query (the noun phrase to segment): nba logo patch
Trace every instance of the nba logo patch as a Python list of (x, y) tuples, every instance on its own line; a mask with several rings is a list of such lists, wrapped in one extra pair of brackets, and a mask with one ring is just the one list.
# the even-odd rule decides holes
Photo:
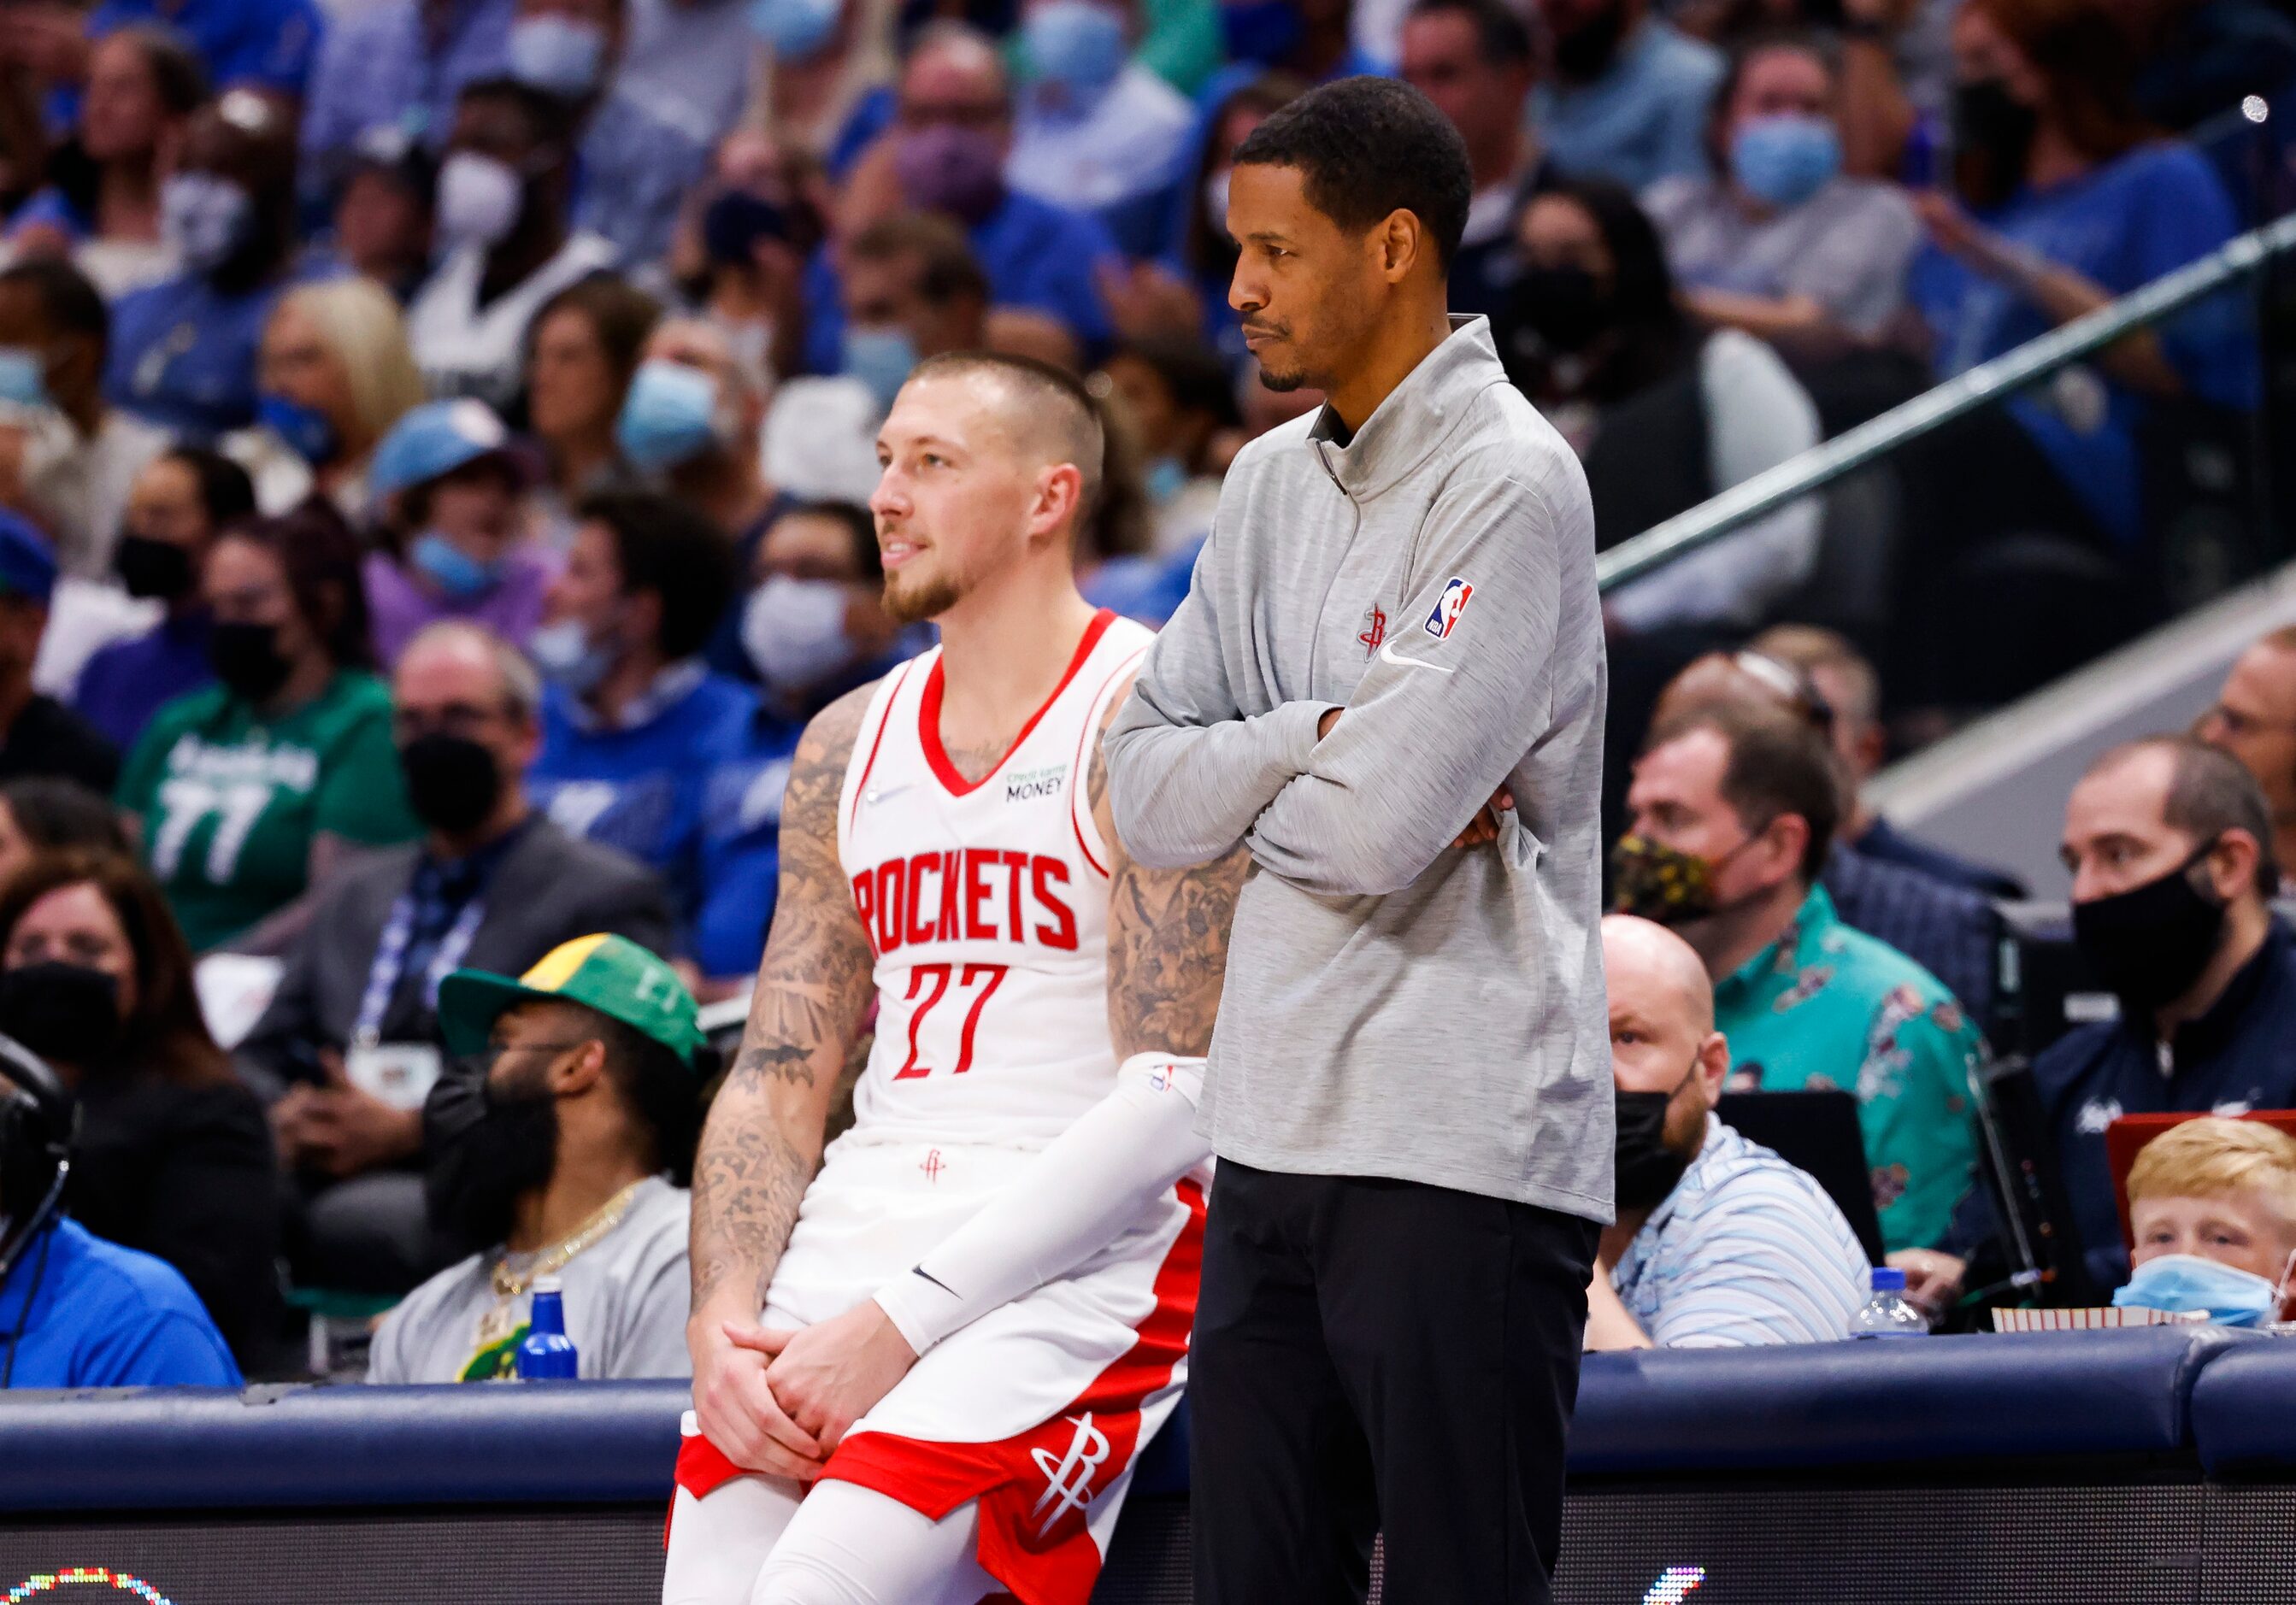
[(1473, 593), (1473, 585), (1462, 577), (1453, 577), (1447, 583), (1439, 599), (1424, 623), (1425, 633), (1439, 641), (1448, 639)]

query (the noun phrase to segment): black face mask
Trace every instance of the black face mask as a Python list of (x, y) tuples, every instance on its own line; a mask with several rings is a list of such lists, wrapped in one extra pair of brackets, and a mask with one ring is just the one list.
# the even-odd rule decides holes
[(280, 652), (277, 644), (278, 626), (264, 624), (235, 622), (217, 624), (212, 629), (209, 647), (209, 661), (222, 684), (243, 700), (258, 704), (267, 701), (284, 684), (292, 667)]
[(40, 1057), (81, 1066), (103, 1061), (117, 1044), (120, 1028), (118, 981), (113, 976), (84, 966), (46, 961), (0, 971), (0, 1030)]
[(1665, 1118), (1673, 1098), (1700, 1069), (1695, 1061), (1672, 1093), (1615, 1091), (1615, 1206), (1621, 1210), (1651, 1208), (1665, 1200), (1686, 1170), (1691, 1156), (1669, 1149), (1665, 1142)]
[(2076, 944), (2105, 986), (2132, 1011), (2149, 1012), (2187, 992), (2221, 946), (2228, 909), (2194, 884), (2191, 872), (2217, 844), (2211, 840), (2169, 873), (2121, 893), (2071, 905), (2071, 918)]
[(426, 1098), (423, 1120), (427, 1160), (423, 1188), (431, 1225), (466, 1253), (484, 1250), (504, 1241), (513, 1223), (516, 1201), (522, 1193), (547, 1185), (554, 1168), (558, 1127), (556, 1101), (540, 1083), (548, 1059), (534, 1053), (534, 1075), (504, 1089), (491, 1085), (488, 1074), (497, 1055), (491, 1052), (469, 1057), (446, 1067)]
[(1951, 135), (1955, 152), (1980, 155), (2002, 192), (1995, 197), (1964, 197), (1988, 204), (2002, 200), (2022, 181), (2027, 159), (2038, 124), (2038, 111), (2015, 101), (2000, 78), (1986, 78), (1956, 85), (1950, 106)]
[(1525, 269), (1514, 283), (1510, 305), (1513, 327), (1530, 332), (1547, 351), (1568, 354), (1581, 352), (1611, 325), (1612, 318), (1609, 299), (1590, 273), (1578, 266), (1531, 266)]
[(190, 554), (181, 546), (130, 532), (121, 536), (115, 555), (115, 569), (130, 597), (173, 602), (189, 592), (194, 579)]
[(502, 796), (503, 780), (493, 752), (476, 741), (442, 731), (431, 731), (412, 740), (399, 751), (411, 810), (425, 824), (450, 833), (461, 833), (478, 826), (493, 814)]
[(1582, 83), (1601, 77), (1613, 63), (1627, 30), (1627, 16), (1622, 5), (1611, 4), (1566, 36), (1558, 36), (1554, 42), (1554, 62), (1561, 76)]

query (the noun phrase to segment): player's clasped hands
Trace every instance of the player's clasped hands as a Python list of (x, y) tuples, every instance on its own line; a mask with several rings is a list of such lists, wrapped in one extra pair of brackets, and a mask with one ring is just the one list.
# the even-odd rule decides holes
[(767, 1378), (773, 1358), (790, 1334), (764, 1332), (753, 1325), (725, 1321), (694, 1372), (694, 1398), (697, 1421), (705, 1437), (735, 1464), (746, 1470), (809, 1482), (818, 1477), (828, 1450), (791, 1420), (775, 1399)]
[(758, 1455), (754, 1462), (732, 1445), (737, 1434), (721, 1437), (701, 1403), (702, 1390), (697, 1379), (697, 1405), (705, 1432), (739, 1464), (806, 1482), (817, 1478), (828, 1455), (852, 1426), (905, 1376), (918, 1356), (873, 1299), (865, 1299), (847, 1313), (800, 1331), (771, 1330), (735, 1322), (722, 1323), (728, 1348), (711, 1381), (723, 1378), (752, 1430), (743, 1445)]

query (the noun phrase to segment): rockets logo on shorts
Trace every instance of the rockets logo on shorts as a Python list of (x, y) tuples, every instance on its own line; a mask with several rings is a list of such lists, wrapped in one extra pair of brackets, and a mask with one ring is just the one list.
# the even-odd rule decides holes
[(1454, 576), (1448, 581), (1436, 605), (1424, 622), (1424, 632), (1439, 641), (1447, 639), (1454, 630), (1473, 592), (1473, 585), (1463, 577)]

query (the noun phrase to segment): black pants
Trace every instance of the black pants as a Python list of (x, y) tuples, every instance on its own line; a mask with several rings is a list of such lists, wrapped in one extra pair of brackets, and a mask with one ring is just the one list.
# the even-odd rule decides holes
[(1324, 1605), (1365, 1599), (1374, 1534), (1385, 1534), (1384, 1599), (1390, 1605), (1546, 1605), (1559, 1542), (1566, 1432), (1575, 1401), (1596, 1224), (1537, 1207), (1403, 1181), (1274, 1174), (1222, 1159), (1210, 1204), (1201, 1295), (1191, 1348), (1192, 1510), (1196, 1605)]

